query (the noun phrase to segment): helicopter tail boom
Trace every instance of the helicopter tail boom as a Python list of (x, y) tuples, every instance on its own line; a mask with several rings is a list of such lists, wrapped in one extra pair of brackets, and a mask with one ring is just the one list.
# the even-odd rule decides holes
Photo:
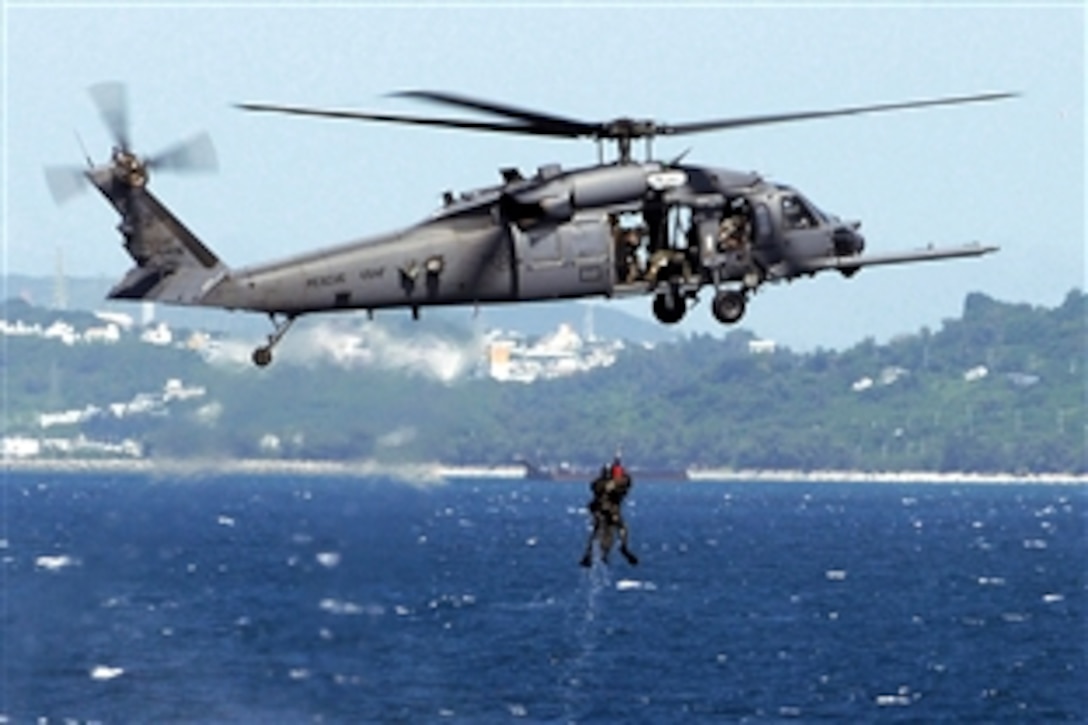
[(185, 305), (201, 304), (207, 292), (227, 275), (227, 268), (196, 236), (147, 189), (151, 170), (186, 173), (214, 171), (217, 167), (216, 153), (208, 133), (198, 134), (150, 156), (139, 155), (132, 148), (126, 88), (121, 83), (107, 82), (90, 87), (89, 92), (114, 143), (109, 161), (95, 167), (87, 157), (88, 168), (65, 166), (46, 168), (46, 180), (56, 202), (63, 203), (81, 190), (94, 186), (122, 217), (118, 228), (124, 239), (124, 247), (136, 264), (108, 294), (111, 299), (152, 300)]
[(117, 184), (105, 177), (114, 170), (108, 169), (103, 172), (89, 174), (93, 182), (123, 217), (119, 228), (125, 240), (124, 247), (136, 264), (108, 294), (109, 299), (151, 300), (180, 305), (199, 305), (214, 283), (226, 276), (228, 269), (210, 249), (204, 244), (146, 188)]

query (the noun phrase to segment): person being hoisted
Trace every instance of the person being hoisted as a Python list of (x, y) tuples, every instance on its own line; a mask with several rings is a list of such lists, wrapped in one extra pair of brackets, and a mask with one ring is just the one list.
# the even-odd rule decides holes
[(628, 546), (628, 531), (622, 516), (622, 503), (632, 485), (631, 477), (624, 468), (618, 454), (610, 466), (603, 466), (599, 476), (590, 484), (593, 498), (587, 506), (593, 518), (593, 526), (580, 564), (585, 567), (591, 566), (594, 539), (599, 541), (602, 562), (607, 563), (614, 531), (618, 531), (620, 536), (621, 552), (631, 565), (638, 565), (638, 559)]

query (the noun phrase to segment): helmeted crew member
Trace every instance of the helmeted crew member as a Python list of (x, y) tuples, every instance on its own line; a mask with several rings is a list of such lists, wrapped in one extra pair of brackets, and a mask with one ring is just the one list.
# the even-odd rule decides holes
[(624, 477), (626, 473), (624, 469), (619, 455), (616, 455), (613, 460), (610, 469), (611, 478), (615, 481), (617, 481)]
[[(623, 467), (620, 459), (617, 455), (610, 466), (602, 466), (600, 474), (590, 485), (593, 497), (587, 507), (593, 517), (593, 525), (581, 563), (585, 567), (591, 566), (593, 543), (596, 538), (610, 534), (609, 527), (619, 531), (621, 544), (621, 552), (630, 564), (634, 565), (638, 564), (638, 559), (628, 546), (628, 531), (622, 516), (621, 505), (632, 485), (631, 479)], [(611, 538), (608, 536), (602, 540), (601, 553), (603, 562), (607, 563)]]

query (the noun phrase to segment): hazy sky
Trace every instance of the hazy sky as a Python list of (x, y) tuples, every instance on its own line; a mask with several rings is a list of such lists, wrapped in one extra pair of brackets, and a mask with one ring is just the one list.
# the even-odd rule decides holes
[[(366, 5), (347, 3), (64, 3), (7, 1), (3, 11), (3, 220), (5, 273), (52, 274), (60, 249), (69, 275), (120, 277), (131, 265), (115, 230), (116, 216), (100, 197), (89, 193), (58, 209), (51, 200), (41, 171), (46, 164), (81, 163), (80, 138), (96, 162), (107, 158), (111, 144), (85, 89), (105, 79), (127, 82), (136, 150), (150, 154), (200, 129), (212, 133), (221, 169), (215, 176), (155, 177), (151, 188), (228, 264), (243, 265), (408, 225), (438, 207), (442, 192), (495, 184), (501, 166), (578, 165), (596, 161), (594, 144), (244, 113), (230, 104), (259, 101), (423, 114), (442, 110), (384, 95), (402, 89), (446, 89), (595, 121), (628, 114), (673, 122), (1002, 90), (1024, 93), (1013, 101), (814, 122), (657, 140), (656, 155), (668, 159), (691, 147), (686, 161), (753, 171), (796, 186), (826, 211), (862, 221), (870, 252), (975, 241), (998, 244), (1003, 251), (987, 258), (865, 270), (849, 281), (836, 274), (764, 288), (750, 303), (746, 327), (798, 348), (848, 345), (870, 335), (881, 340), (959, 315), (965, 293), (978, 290), (1004, 300), (1053, 305), (1085, 280), (1085, 12), (1083, 4), (839, 3), (832, 5), (671, 3)], [(706, 299), (683, 322), (684, 331), (718, 331)], [(649, 317), (650, 298), (624, 302), (624, 308)]]

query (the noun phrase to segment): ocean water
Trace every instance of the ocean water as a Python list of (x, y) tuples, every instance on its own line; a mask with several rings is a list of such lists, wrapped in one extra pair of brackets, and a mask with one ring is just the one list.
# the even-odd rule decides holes
[(266, 476), (171, 479), (131, 475), (9, 474), (2, 479), (0, 722), (625, 722), (1082, 722), (1087, 719), (1086, 528), (1088, 489), (1080, 486), (636, 482), (625, 510), (641, 565), (577, 566), (587, 532), (587, 485), (516, 481), (462, 481), (424, 488), (395, 481)]

